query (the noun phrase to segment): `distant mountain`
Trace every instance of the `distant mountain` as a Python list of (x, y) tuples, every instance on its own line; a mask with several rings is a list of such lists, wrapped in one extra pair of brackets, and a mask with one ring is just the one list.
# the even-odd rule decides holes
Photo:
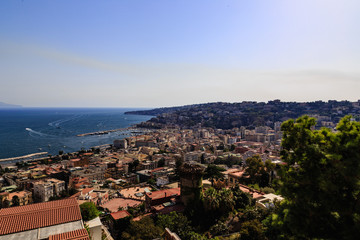
[(9, 104), (8, 103), (0, 102), (0, 108), (16, 108), (23, 107), (21, 105)]

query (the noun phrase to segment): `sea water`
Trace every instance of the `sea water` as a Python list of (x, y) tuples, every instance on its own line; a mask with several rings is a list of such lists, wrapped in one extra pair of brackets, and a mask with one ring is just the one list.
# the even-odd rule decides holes
[(90, 108), (20, 108), (16, 109), (0, 109), (0, 159), (21, 156), (34, 153), (47, 152), (55, 156), (59, 151), (68, 152), (73, 152), (101, 145), (113, 143), (113, 140), (127, 137), (126, 132), (113, 132), (102, 135), (93, 135), (80, 137), (76, 136), (79, 134), (116, 129), (129, 127), (137, 123), (149, 120), (153, 116), (131, 115), (125, 115), (123, 112), (140, 109), (110, 108), (104, 108), (100, 109)]

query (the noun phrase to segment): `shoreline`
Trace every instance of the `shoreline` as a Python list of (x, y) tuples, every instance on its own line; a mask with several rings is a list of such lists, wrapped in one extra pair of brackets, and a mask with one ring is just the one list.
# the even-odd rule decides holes
[(112, 132), (127, 131), (131, 130), (135, 130), (136, 129), (132, 127), (128, 127), (126, 128), (122, 128), (109, 130), (99, 131), (87, 133), (79, 134), (75, 136), (80, 137), (87, 136), (98, 135), (102, 135), (107, 134)]
[[(32, 158), (36, 156), (39, 156), (44, 155), (49, 153), (47, 152), (40, 152), (38, 153), (34, 153), (21, 156), (0, 159), (0, 162), (14, 161), (22, 159), (26, 160), (26, 158)], [(33, 159), (29, 159), (27, 160), (31, 160)]]
[[(39, 152), (37, 153), (32, 153), (20, 156), (5, 158), (0, 159), (0, 165), (7, 166), (14, 165), (18, 162), (24, 161), (25, 162), (29, 162), (42, 160), (52, 158), (49, 156), (41, 156), (49, 154), (48, 152)], [(107, 134), (111, 132), (124, 131), (131, 131), (133, 132), (129, 133), (130, 137), (133, 136), (140, 134), (139, 135), (146, 133), (151, 132), (151, 129), (143, 128), (139, 128), (132, 126), (129, 127), (102, 131), (97, 132), (80, 134), (76, 135), (77, 137), (90, 136), (98, 135)], [(105, 146), (109, 146), (112, 144), (110, 143), (106, 144), (94, 146), (89, 147), (88, 150), (92, 148), (99, 148)], [(69, 152), (70, 154), (78, 152), (80, 150), (73, 152)], [(105, 133), (95, 134), (93, 133), (98, 133), (100, 132), (104, 132)], [(40, 156), (36, 158), (33, 158), (37, 156)]]

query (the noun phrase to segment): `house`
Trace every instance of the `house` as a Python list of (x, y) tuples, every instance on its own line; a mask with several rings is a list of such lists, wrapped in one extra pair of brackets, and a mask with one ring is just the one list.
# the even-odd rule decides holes
[(58, 238), (55, 235), (72, 232), (74, 232), (84, 239), (88, 240), (89, 238), (84, 231), (79, 232), (84, 228), (79, 206), (76, 200), (70, 197), (69, 199), (40, 203), (9, 208), (0, 209), (0, 240), (24, 239), (29, 240), (37, 240), (50, 238), (51, 239), (65, 239), (63, 238)]
[(90, 187), (93, 185), (88, 181), (90, 180), (86, 177), (74, 177), (70, 179), (70, 187), (77, 189), (86, 188), (86, 187)]
[(280, 202), (285, 199), (284, 198), (278, 195), (277, 195), (270, 193), (271, 194), (266, 194), (262, 196), (257, 199), (256, 206), (258, 206), (265, 209), (268, 208), (274, 207), (274, 202), (276, 201)]
[(81, 190), (80, 194), (78, 197), (79, 201), (80, 199), (79, 204), (80, 204), (84, 202), (92, 202), (96, 205), (100, 205), (106, 203), (109, 199), (109, 195), (107, 190), (96, 190), (93, 188), (86, 188), (82, 190)]
[(130, 217), (131, 216), (129, 212), (125, 210), (123, 210), (113, 213), (111, 213), (111, 216), (114, 221), (116, 221), (122, 219), (126, 217)]
[(172, 189), (167, 189), (156, 191), (150, 192), (145, 194), (145, 203), (146, 209), (150, 210), (152, 206), (160, 205), (167, 202), (175, 202), (179, 200), (180, 196), (180, 188), (174, 188)]
[(0, 193), (0, 201), (2, 201), (2, 202), (6, 200), (9, 201), (9, 205), (12, 206), (13, 204), (13, 198), (16, 197), (18, 198), (19, 202), (19, 206), (26, 205), (32, 203), (32, 193), (26, 190), (22, 191), (21, 191), (9, 193), (8, 192)]
[(229, 171), (228, 169), (227, 173), (228, 179), (230, 184), (234, 185), (235, 184), (241, 182), (242, 178), (246, 178), (247, 177), (248, 179), (248, 176), (244, 176), (245, 172), (245, 170), (236, 169), (232, 169)]

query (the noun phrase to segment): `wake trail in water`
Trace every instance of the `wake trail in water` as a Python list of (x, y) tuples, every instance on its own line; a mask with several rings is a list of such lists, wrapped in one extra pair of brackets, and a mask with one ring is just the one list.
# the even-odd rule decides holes
[(46, 137), (51, 137), (53, 136), (43, 133), (42, 133), (38, 131), (36, 131), (30, 128), (26, 128), (24, 129), (30, 133), (37, 134), (35, 135)]
[(79, 118), (83, 116), (83, 114), (79, 115), (75, 115), (71, 117), (57, 120), (52, 122), (48, 123), (49, 126), (54, 127), (60, 127), (60, 125), (66, 122), (68, 122)]

